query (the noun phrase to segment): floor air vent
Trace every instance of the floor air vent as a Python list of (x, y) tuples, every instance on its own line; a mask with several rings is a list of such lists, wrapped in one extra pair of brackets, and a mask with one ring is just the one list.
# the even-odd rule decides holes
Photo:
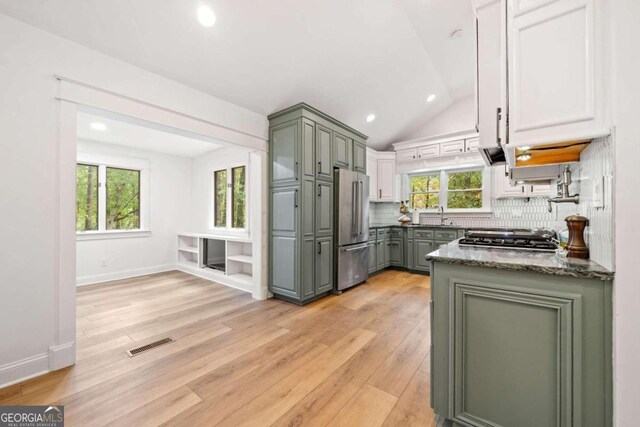
[(137, 348), (127, 351), (128, 357), (133, 357), (142, 353), (153, 349), (157, 347), (176, 341), (169, 337), (168, 337)]

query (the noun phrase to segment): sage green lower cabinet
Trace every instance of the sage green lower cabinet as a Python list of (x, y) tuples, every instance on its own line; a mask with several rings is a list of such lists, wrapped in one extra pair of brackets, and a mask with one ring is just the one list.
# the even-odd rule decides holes
[(404, 265), (404, 249), (403, 240), (399, 239), (393, 239), (388, 242), (389, 254), (388, 261), (390, 266), (394, 266), (403, 267)]
[(431, 270), (432, 308), (431, 332), (432, 340), (431, 397), (435, 413), (464, 426), (513, 426), (524, 427), (555, 426), (596, 427), (612, 425), (612, 315), (611, 282), (606, 281), (449, 264), (435, 261)]
[(386, 264), (386, 252), (387, 248), (386, 247), (385, 240), (378, 240), (376, 243), (376, 262), (377, 266), (376, 270), (382, 270), (385, 268)]
[(375, 273), (377, 270), (377, 266), (376, 249), (377, 245), (375, 240), (368, 242), (368, 246), (369, 250), (368, 249), (369, 270), (369, 274)]
[(334, 258), (333, 253), (333, 237), (316, 238), (317, 252), (315, 266), (315, 272), (316, 276), (315, 280), (316, 290), (315, 288), (316, 293), (322, 293), (331, 291), (333, 288), (333, 279), (334, 275), (333, 266), (333, 262)]
[(426, 255), (435, 250), (433, 240), (424, 240), (414, 239), (414, 251), (413, 249), (414, 260), (413, 269), (417, 271), (422, 271), (426, 272), (430, 271), (430, 264), (425, 258)]

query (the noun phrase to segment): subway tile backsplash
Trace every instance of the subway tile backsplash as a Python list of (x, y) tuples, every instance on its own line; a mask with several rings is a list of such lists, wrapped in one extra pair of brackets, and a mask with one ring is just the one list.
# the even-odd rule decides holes
[[(582, 153), (580, 163), (572, 165), (572, 179), (571, 194), (580, 193), (580, 204), (552, 204), (552, 212), (548, 212), (548, 204), (546, 198), (540, 197), (525, 199), (492, 199), (492, 213), (482, 216), (466, 216), (446, 214), (447, 222), (458, 226), (490, 228), (494, 227), (515, 228), (549, 228), (557, 231), (567, 226), (564, 220), (568, 215), (579, 214), (589, 218), (590, 222), (586, 230), (586, 239), (590, 249), (592, 260), (613, 271), (614, 250), (613, 231), (613, 200), (612, 196), (613, 180), (613, 137), (595, 139)], [(400, 203), (370, 203), (370, 224), (393, 224), (398, 223)], [(603, 179), (604, 195), (604, 208), (595, 208), (593, 204), (593, 183), (598, 179)], [(427, 225), (440, 225), (440, 217), (435, 215), (420, 214), (420, 223)], [(551, 191), (555, 193), (554, 186)]]

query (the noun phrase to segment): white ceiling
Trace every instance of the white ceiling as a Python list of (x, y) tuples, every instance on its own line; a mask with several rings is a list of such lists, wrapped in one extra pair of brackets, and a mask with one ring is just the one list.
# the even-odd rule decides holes
[[(135, 123), (135, 120), (127, 121), (115, 119), (83, 112), (78, 112), (78, 120), (77, 135), (79, 139), (83, 139), (138, 149), (157, 152), (184, 157), (195, 157), (220, 148), (221, 145), (162, 130), (157, 129)], [(99, 123), (106, 126), (106, 130), (95, 130), (90, 126), (94, 123)]]
[[(228, 101), (266, 115), (302, 101), (320, 109), (368, 135), (373, 148), (383, 148), (409, 134), (456, 100), (470, 95), (473, 90), (473, 18), (470, 0), (146, 0), (124, 1), (85, 0), (0, 0), (0, 12), (130, 63), (181, 82)], [(199, 26), (195, 9), (204, 2), (208, 3), (218, 16), (215, 26), (209, 29)], [(466, 29), (461, 39), (450, 39), (449, 34), (456, 28)], [(431, 105), (425, 102), (430, 93), (437, 93), (437, 98)], [(376, 115), (376, 121), (366, 123), (365, 118), (370, 112)]]

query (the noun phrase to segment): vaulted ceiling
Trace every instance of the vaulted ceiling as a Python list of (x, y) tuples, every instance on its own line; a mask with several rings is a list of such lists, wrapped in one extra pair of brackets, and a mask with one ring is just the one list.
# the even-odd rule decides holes
[[(369, 144), (375, 148), (382, 148), (410, 134), (453, 102), (473, 94), (473, 17), (470, 0), (113, 0), (0, 0), (0, 12), (78, 43), (265, 115), (302, 101), (314, 106), (370, 136)], [(216, 24), (209, 29), (197, 22), (196, 10), (204, 1), (213, 9), (217, 17)], [(461, 37), (450, 37), (455, 29), (463, 29)], [(372, 112), (377, 118), (368, 124), (365, 117)], [(435, 101), (426, 103), (429, 94), (437, 94)]]

